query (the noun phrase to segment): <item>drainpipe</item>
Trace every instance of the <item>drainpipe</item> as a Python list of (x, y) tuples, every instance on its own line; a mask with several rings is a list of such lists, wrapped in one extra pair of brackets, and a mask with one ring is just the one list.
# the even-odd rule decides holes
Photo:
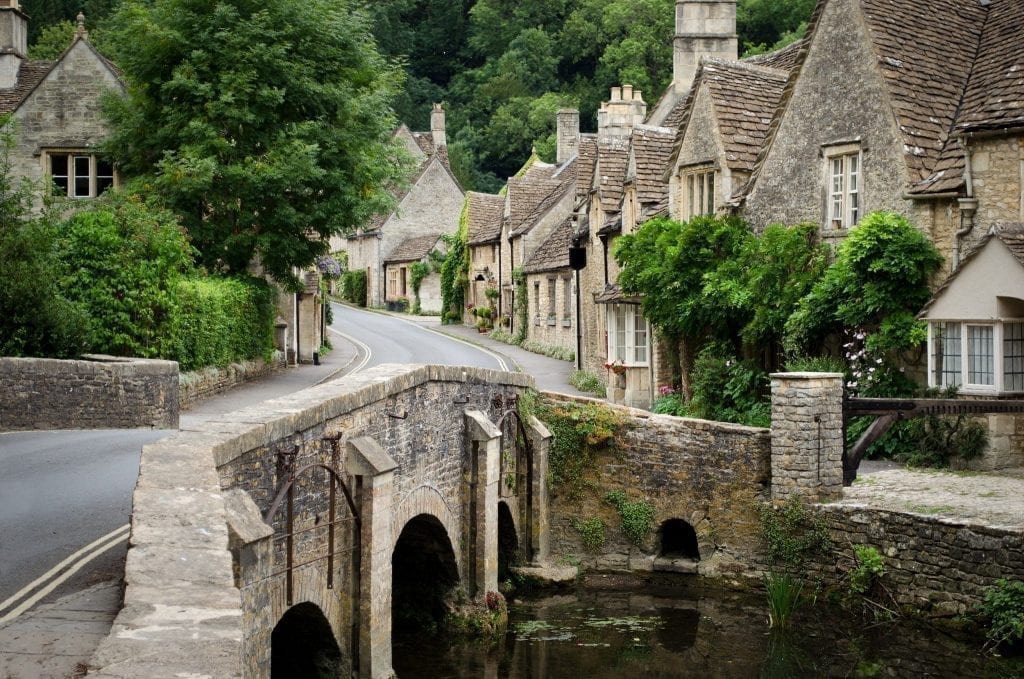
[(608, 235), (601, 235), (600, 239), (602, 243), (603, 263), (603, 269), (604, 283), (607, 287), (609, 283), (608, 262)]
[(966, 197), (959, 198), (958, 202), (961, 213), (961, 229), (956, 232), (954, 238), (952, 258), (952, 270), (956, 271), (960, 264), (961, 250), (961, 240), (972, 231), (974, 224), (974, 219), (978, 204), (978, 200), (974, 197), (973, 188), (973, 179), (971, 169), (971, 156), (969, 148), (965, 140), (961, 138), (964, 149), (964, 177), (966, 193)]
[(498, 312), (499, 324), (503, 314), (503, 286), (501, 260), (502, 254), (502, 245), (499, 235), (497, 258), (498, 280), (498, 289), (499, 293), (498, 300)]
[[(516, 331), (515, 325), (516, 319), (515, 320), (516, 313), (515, 312), (516, 306), (515, 297), (516, 295), (515, 280), (514, 276), (512, 280), (510, 299), (511, 308), (510, 311), (510, 318), (509, 331), (510, 335), (514, 335)], [(510, 268), (510, 276), (514, 270), (514, 250), (512, 237), (508, 237), (509, 246)]]

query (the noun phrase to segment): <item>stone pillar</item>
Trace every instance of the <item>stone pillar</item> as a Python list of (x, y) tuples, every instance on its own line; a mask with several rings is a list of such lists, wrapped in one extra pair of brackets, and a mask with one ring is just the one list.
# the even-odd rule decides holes
[(361, 525), (359, 588), (359, 677), (363, 679), (387, 679), (394, 675), (391, 663), (392, 548), (391, 517), (393, 510), (393, 491), (395, 462), (376, 441), (369, 437), (358, 437), (347, 442), (346, 471), (362, 480), (362, 492), (359, 506)]
[(549, 500), (549, 493), (547, 475), (549, 452), (552, 435), (540, 420), (531, 416), (525, 427), (533, 458), (533, 471), (532, 475), (533, 491), (533, 504), (530, 509), (531, 515), (530, 527), (533, 550), (532, 560), (534, 564), (546, 564), (550, 556)]
[(842, 493), (842, 458), (844, 447), (842, 420), (843, 375), (839, 373), (772, 373), (771, 480), (771, 495), (773, 500), (782, 500), (798, 496), (813, 501), (823, 501), (839, 497)]
[(223, 494), (228, 526), (228, 546), (232, 555), (235, 577), (235, 586), (240, 590), (243, 621), (242, 628), (243, 632), (242, 647), (243, 677), (269, 677), (271, 669), (271, 635), (276, 623), (271, 598), (271, 583), (270, 576), (273, 569), (272, 536), (274, 530), (263, 521), (259, 510), (249, 495), (242, 489), (230, 489)]
[(498, 510), (500, 473), (501, 433), (497, 426), (489, 420), (485, 414), (478, 410), (465, 410), (467, 463), (470, 474), (468, 487), (470, 496), (466, 511), (467, 519), (469, 524), (464, 549), (471, 567), (469, 589), (470, 597), (483, 597), (488, 591), (498, 591)]

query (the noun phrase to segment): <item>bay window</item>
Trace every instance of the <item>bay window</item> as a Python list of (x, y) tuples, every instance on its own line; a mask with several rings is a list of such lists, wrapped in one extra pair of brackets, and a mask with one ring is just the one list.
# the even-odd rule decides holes
[(646, 320), (643, 316), (638, 305), (632, 304), (613, 304), (608, 306), (608, 352), (609, 362), (618, 361), (627, 366), (644, 366), (648, 364), (649, 334)]
[(933, 321), (929, 323), (929, 386), (942, 388), (954, 386), (967, 393), (975, 392), (996, 393), (1024, 392), (1024, 321)]

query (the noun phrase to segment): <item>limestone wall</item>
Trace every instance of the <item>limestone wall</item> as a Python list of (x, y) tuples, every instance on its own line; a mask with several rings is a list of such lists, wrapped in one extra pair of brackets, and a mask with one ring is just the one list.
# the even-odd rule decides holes
[(129, 428), (144, 427), (172, 429), (179, 425), (178, 364), (172, 361), (122, 358), (96, 355), (90, 355), (81, 360), (0, 357), (0, 430)]
[[(725, 423), (658, 415), (621, 406), (606, 406), (626, 417), (625, 429), (612, 447), (600, 453), (583, 479), (582, 492), (577, 494), (566, 484), (552, 486), (551, 520), (553, 560), (578, 560), (585, 568), (651, 570), (660, 552), (659, 527), (668, 519), (682, 519), (695, 529), (700, 555), (697, 572), (725, 577), (754, 572), (760, 543), (760, 526), (756, 506), (766, 500), (771, 471), (769, 430)], [(616, 511), (604, 499), (606, 493), (622, 489), (631, 500), (643, 500), (654, 506), (655, 514), (653, 529), (643, 545), (633, 547), (621, 532), (621, 521)], [(606, 544), (592, 552), (584, 546), (578, 526), (581, 519), (599, 517), (605, 525)], [(604, 403), (545, 392), (544, 397), (549, 403)]]
[(261, 359), (232, 364), (224, 368), (208, 368), (180, 375), (179, 398), (179, 408), (183, 411), (206, 399), (233, 388), (245, 382), (261, 378), (276, 370), (285, 367), (284, 355), (282, 355), (268, 363)]

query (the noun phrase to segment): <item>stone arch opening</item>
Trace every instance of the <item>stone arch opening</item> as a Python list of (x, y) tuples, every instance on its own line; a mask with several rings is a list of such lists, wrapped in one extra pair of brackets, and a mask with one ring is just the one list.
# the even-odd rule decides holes
[(411, 519), (403, 528), (392, 554), (392, 629), (395, 634), (436, 631), (441, 625), (448, 609), (447, 598), (459, 581), (456, 559), (449, 536), (442, 523), (435, 517), (424, 513)]
[(304, 601), (288, 609), (272, 631), (271, 640), (271, 678), (307, 677), (322, 679), (343, 676), (342, 654), (328, 621), (318, 606)]
[(498, 509), (498, 583), (505, 581), (510, 575), (510, 568), (519, 562), (519, 544), (514, 519), (510, 508), (506, 502), (499, 502)]
[(669, 519), (662, 524), (659, 531), (660, 537), (660, 556), (667, 558), (684, 558), (696, 561), (700, 560), (699, 546), (695, 530), (689, 523), (681, 519)]

